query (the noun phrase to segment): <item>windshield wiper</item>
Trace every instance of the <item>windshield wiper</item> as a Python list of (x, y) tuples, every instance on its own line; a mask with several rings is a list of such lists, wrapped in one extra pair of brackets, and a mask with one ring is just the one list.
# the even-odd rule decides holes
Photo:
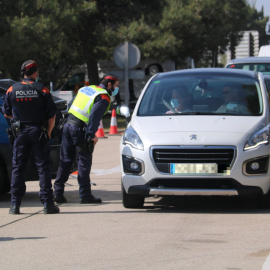
[(166, 114), (166, 113), (163, 115), (206, 115), (210, 113), (204, 112), (179, 112), (177, 113), (172, 113)]

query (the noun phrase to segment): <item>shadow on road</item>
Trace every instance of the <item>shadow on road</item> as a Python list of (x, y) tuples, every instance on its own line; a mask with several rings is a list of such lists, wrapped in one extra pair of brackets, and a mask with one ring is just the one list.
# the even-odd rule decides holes
[[(255, 214), (270, 213), (270, 209), (261, 209), (256, 207), (255, 199), (235, 197), (219, 197), (211, 196), (207, 197), (199, 196), (193, 196), (179, 197), (175, 196), (157, 197), (150, 197), (145, 199), (145, 203), (143, 208), (135, 209), (127, 209), (122, 206), (122, 202), (121, 191), (111, 191), (94, 189), (92, 192), (94, 196), (102, 198), (103, 202), (102, 205), (111, 204), (121, 205), (123, 209), (118, 212), (141, 212), (164, 213), (204, 213), (237, 214)], [(38, 192), (26, 192), (26, 193), (22, 201), (22, 207), (36, 207), (40, 208), (42, 205), (39, 199)], [(78, 190), (74, 190), (70, 191), (65, 191), (65, 195), (68, 201), (67, 206), (79, 206), (79, 194)], [(10, 204), (10, 193), (0, 195), (0, 208), (9, 208)], [(100, 212), (107, 212), (104, 209)], [(111, 213), (115, 211), (107, 211)], [(65, 205), (62, 204), (61, 207)]]
[(256, 207), (256, 200), (251, 198), (229, 197), (219, 197), (211, 196), (207, 197), (199, 196), (190, 196), (182, 197), (170, 196), (165, 197), (160, 197), (157, 201), (152, 204), (148, 204), (146, 199), (145, 207), (148, 211), (155, 212), (158, 207), (160, 212), (165, 213), (175, 212), (184, 213), (201, 213), (240, 214), (247, 214), (254, 213), (252, 214), (270, 213), (270, 209), (260, 209)]

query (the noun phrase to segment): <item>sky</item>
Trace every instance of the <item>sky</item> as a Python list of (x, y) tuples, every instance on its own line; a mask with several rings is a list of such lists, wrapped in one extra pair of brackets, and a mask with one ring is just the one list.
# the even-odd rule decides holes
[(255, 1), (255, 6), (258, 11), (260, 11), (263, 5), (264, 7), (264, 16), (269, 16), (270, 18), (270, 0), (249, 0), (250, 3), (254, 3)]

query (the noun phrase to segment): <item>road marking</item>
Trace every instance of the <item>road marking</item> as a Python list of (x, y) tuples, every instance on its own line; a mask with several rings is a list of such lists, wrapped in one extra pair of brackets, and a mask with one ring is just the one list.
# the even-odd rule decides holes
[(92, 173), (96, 175), (106, 175), (116, 173), (121, 172), (121, 168), (122, 167), (118, 166), (116, 167), (115, 167), (111, 169), (104, 169), (96, 170), (98, 169), (91, 170), (91, 174)]
[(262, 270), (269, 270), (270, 268), (270, 252), (263, 266)]
[[(99, 170), (97, 169), (91, 170), (91, 174), (92, 173), (96, 175), (107, 175), (115, 173), (121, 172), (121, 168), (122, 167), (118, 166), (116, 167), (115, 167), (111, 169), (99, 169)], [(73, 178), (77, 178), (77, 172), (76, 174), (72, 173), (74, 174), (70, 174), (69, 177)]]

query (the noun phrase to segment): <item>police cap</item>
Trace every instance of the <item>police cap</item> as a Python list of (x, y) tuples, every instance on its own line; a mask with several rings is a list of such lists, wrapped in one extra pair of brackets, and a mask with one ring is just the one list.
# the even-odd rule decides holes
[(21, 75), (23, 78), (24, 74), (28, 76), (30, 76), (36, 72), (38, 68), (38, 67), (37, 63), (33, 60), (29, 60), (25, 62), (24, 62), (21, 67)]

